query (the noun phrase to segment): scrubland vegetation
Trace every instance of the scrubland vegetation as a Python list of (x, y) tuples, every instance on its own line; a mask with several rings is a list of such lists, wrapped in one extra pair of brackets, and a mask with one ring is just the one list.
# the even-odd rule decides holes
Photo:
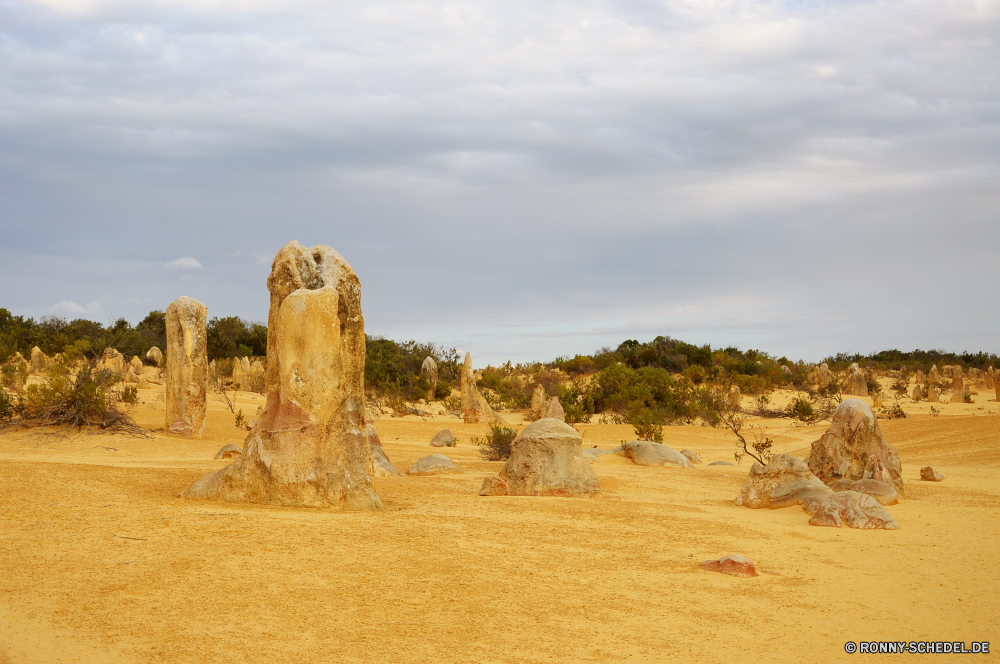
[[(754, 415), (789, 417), (811, 423), (827, 418), (840, 400), (837, 381), (818, 391), (809, 384), (813, 366), (758, 351), (695, 345), (663, 336), (648, 342), (627, 339), (616, 348), (603, 348), (591, 355), (557, 358), (551, 362), (487, 367), (478, 372), (478, 387), (494, 409), (527, 409), (536, 385), (542, 385), (547, 396), (557, 396), (566, 413), (567, 423), (601, 421), (632, 424), (639, 438), (660, 440), (663, 424), (697, 421), (713, 426), (734, 426), (726, 396), (733, 386), (752, 399)], [(81, 319), (70, 321), (52, 316), (37, 321), (0, 309), (0, 364), (18, 352), (27, 358), (35, 345), (49, 355), (71, 352), (74, 357), (98, 358), (105, 348), (114, 347), (128, 357), (136, 355), (143, 359), (150, 346), (166, 347), (165, 313), (154, 310), (134, 327), (122, 318), (106, 325)], [(368, 336), (365, 371), (366, 388), (372, 399), (395, 406), (424, 399), (431, 386), (419, 371), (424, 358), (431, 355), (439, 365), (435, 398), (445, 400), (449, 410), (457, 410), (457, 399), (451, 395), (460, 383), (461, 366), (459, 352), (432, 344)], [(871, 393), (882, 391), (874, 372), (896, 372), (895, 397), (906, 392), (905, 374), (947, 364), (980, 369), (998, 365), (996, 354), (890, 350), (867, 355), (840, 353), (825, 360), (835, 374), (856, 361), (864, 371)], [(223, 375), (231, 365), (227, 358), (266, 355), (267, 326), (235, 317), (213, 318), (208, 323), (208, 354)], [(770, 395), (777, 389), (792, 389), (801, 392), (785, 409), (776, 410), (770, 407)], [(0, 417), (13, 412), (15, 400), (6, 392), (0, 400)], [(16, 395), (19, 378), (7, 365), (3, 382)], [(747, 453), (755, 457), (753, 443), (746, 443)]]

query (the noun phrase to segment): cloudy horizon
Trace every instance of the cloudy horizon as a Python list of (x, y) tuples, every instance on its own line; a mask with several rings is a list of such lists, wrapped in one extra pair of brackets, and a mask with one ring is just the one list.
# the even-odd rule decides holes
[(375, 2), (343, 7), (309, 1), (236, 3), (229, 0), (136, 3), (0, 0), (0, 305), (19, 315), (137, 321), (181, 295), (198, 298), (213, 316), (267, 317), (266, 279), (274, 253), (287, 241), (330, 245), (349, 261), (361, 279), (367, 333), (398, 339), (417, 339), (472, 352), (477, 364), (544, 360), (666, 334), (696, 344), (731, 345), (812, 362), (839, 351), (867, 353), (888, 348), (1000, 352), (999, 286), (994, 268), (1000, 229), (1000, 1), (738, 2), (473, 2), (458, 6)]

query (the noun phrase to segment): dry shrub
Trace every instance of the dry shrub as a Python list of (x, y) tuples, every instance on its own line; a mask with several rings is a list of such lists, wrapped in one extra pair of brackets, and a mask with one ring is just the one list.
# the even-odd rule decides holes
[(17, 391), (12, 399), (8, 398), (8, 411), (11, 415), (4, 426), (37, 427), (42, 430), (55, 429), (127, 434), (142, 437), (150, 437), (149, 432), (136, 425), (129, 412), (129, 407), (137, 402), (137, 391), (134, 386), (120, 387), (121, 377), (109, 370), (94, 370), (90, 364), (71, 354), (67, 358), (53, 366), (52, 375), (40, 384), (33, 384)]

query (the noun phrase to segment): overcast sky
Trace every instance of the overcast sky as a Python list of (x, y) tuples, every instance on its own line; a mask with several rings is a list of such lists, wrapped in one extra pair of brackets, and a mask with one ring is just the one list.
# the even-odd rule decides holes
[(1000, 351), (1000, 1), (789, 2), (472, 0), (462, 3), (357, 2), (0, 0), (0, 306), (22, 315), (133, 321), (185, 294), (207, 303), (210, 315), (267, 318), (266, 280), (274, 253), (288, 240), (333, 246), (361, 277), (367, 333), (435, 342), (471, 351), (477, 363), (550, 359), (664, 334), (692, 342), (755, 348), (809, 362), (839, 351), (928, 348)]

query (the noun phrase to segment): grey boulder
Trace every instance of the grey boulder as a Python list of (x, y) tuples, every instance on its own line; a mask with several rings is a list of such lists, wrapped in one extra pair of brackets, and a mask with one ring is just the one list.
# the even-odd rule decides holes
[(431, 454), (414, 462), (407, 471), (407, 475), (430, 475), (454, 473), (461, 473), (465, 472), (457, 466), (447, 457), (441, 454)]

